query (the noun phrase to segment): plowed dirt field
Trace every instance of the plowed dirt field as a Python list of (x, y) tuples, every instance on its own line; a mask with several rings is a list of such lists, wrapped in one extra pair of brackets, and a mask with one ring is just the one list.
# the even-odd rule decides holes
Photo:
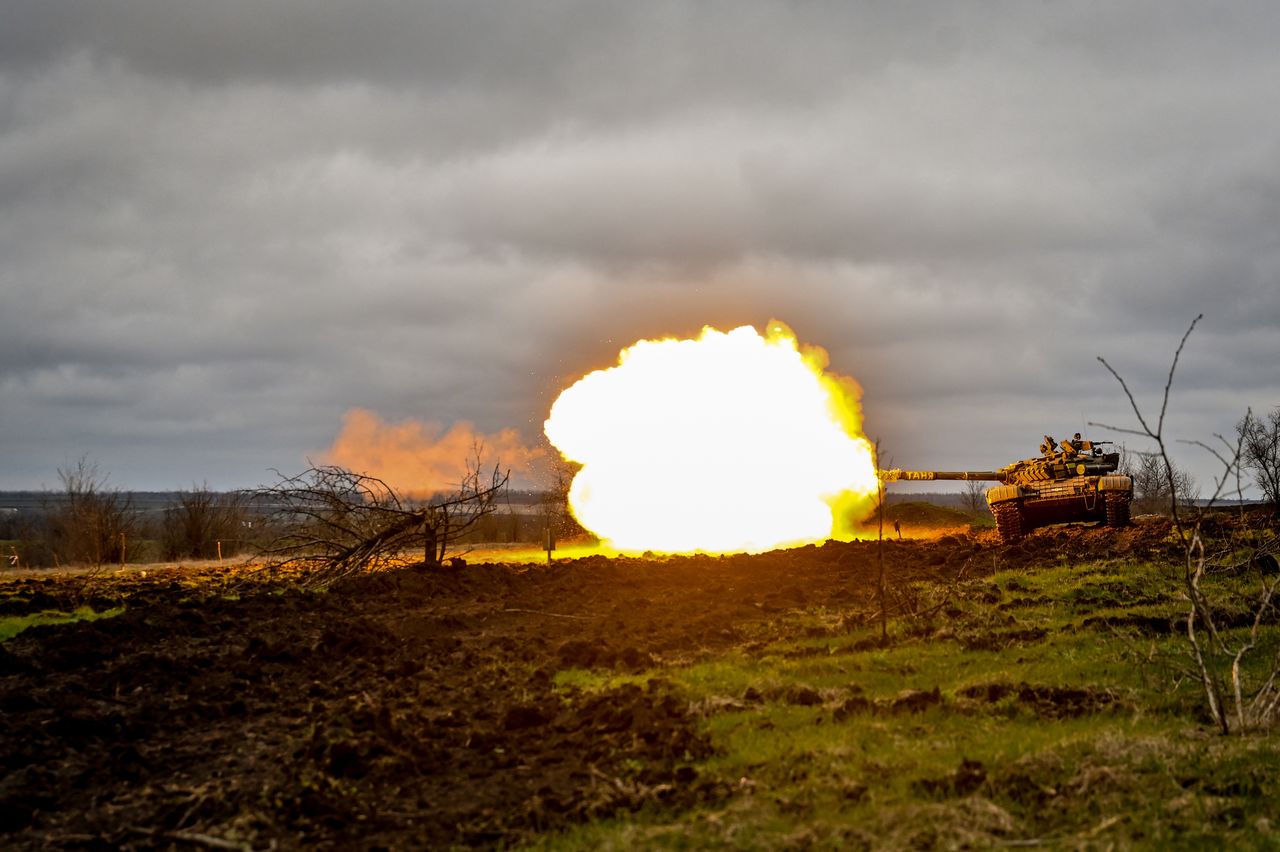
[[(570, 823), (644, 807), (678, 810), (739, 795), (738, 787), (701, 766), (713, 748), (688, 703), (660, 672), (733, 649), (749, 654), (795, 629), (783, 617), (798, 610), (825, 612), (833, 634), (874, 620), (880, 553), (875, 542), (831, 543), (752, 556), (582, 559), (546, 565), (474, 565), (426, 572), (421, 566), (349, 579), (324, 592), (304, 591), (295, 577), (216, 569), (125, 572), (94, 577), (52, 575), (0, 581), (0, 615), (82, 606), (124, 609), (112, 618), (30, 628), (0, 646), (0, 845), (6, 848), (248, 848), (316, 846), (410, 848), (511, 845)], [(1139, 559), (1166, 548), (1163, 528), (1142, 525), (1119, 533), (1082, 527), (1043, 531), (1016, 547), (1001, 547), (990, 532), (883, 544), (883, 561), (890, 590), (1018, 566), (1129, 555)], [(555, 681), (562, 669), (658, 670), (648, 683), (587, 692)]]

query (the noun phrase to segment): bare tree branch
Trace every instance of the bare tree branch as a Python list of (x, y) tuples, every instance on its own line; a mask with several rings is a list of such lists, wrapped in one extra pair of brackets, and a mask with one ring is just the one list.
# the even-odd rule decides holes
[[(1238, 439), (1235, 445), (1216, 433), (1226, 452), (1199, 440), (1185, 441), (1207, 451), (1223, 466), (1221, 476), (1214, 476), (1214, 490), (1208, 500), (1198, 505), (1188, 505), (1184, 516), (1179, 507), (1180, 474), (1170, 460), (1164, 427), (1174, 375), (1186, 342), (1203, 314), (1193, 320), (1177, 346), (1167, 378), (1155, 427), (1145, 418), (1126, 382), (1102, 357), (1098, 359), (1119, 382), (1142, 429), (1138, 430), (1102, 427), (1147, 438), (1155, 442), (1156, 452), (1138, 455), (1140, 468), (1152, 470), (1164, 479), (1169, 506), (1183, 549), (1183, 583), (1190, 605), (1185, 619), (1188, 648), (1205, 695), (1210, 715), (1223, 734), (1271, 725), (1280, 702), (1280, 659), (1274, 659), (1259, 683), (1251, 683), (1244, 664), (1246, 657), (1259, 648), (1259, 634), (1267, 618), (1275, 616), (1274, 598), (1280, 579), (1269, 579), (1263, 572), (1260, 595), (1253, 609), (1252, 625), (1246, 637), (1240, 638), (1235, 631), (1221, 629), (1215, 613), (1219, 611), (1204, 584), (1210, 567), (1204, 538), (1206, 514), (1224, 493), (1230, 481), (1235, 478), (1237, 494), (1241, 494), (1240, 469), (1247, 452), (1247, 434), (1253, 419), (1248, 413), (1237, 427)], [(1278, 549), (1274, 537), (1260, 545), (1248, 538), (1253, 552), (1243, 565), (1275, 564), (1271, 549)], [(1241, 542), (1232, 542), (1222, 550), (1230, 556)], [(1265, 564), (1262, 555), (1272, 560)]]
[(263, 550), (268, 567), (306, 566), (314, 584), (326, 585), (355, 572), (380, 569), (408, 562), (407, 553), (420, 553), (426, 565), (437, 566), (480, 520), (497, 509), (499, 498), (505, 491), (509, 476), (495, 465), (490, 474), (481, 472), (482, 447), (477, 444), (457, 491), (420, 500), (407, 499), (381, 479), (335, 466), (314, 466), (296, 476), (283, 476), (277, 485), (258, 491), (256, 499), (272, 508), (271, 521), (277, 534)]

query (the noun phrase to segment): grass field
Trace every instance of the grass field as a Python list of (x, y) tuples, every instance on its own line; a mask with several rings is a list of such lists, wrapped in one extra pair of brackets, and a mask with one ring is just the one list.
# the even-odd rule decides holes
[[(892, 641), (882, 649), (876, 627), (862, 627), (835, 638), (826, 634), (839, 614), (809, 610), (789, 614), (785, 628), (773, 624), (757, 649), (730, 653), (698, 663), (618, 676), (573, 669), (558, 675), (563, 688), (598, 689), (655, 678), (674, 681), (698, 710), (718, 752), (704, 767), (743, 791), (725, 806), (674, 815), (657, 811), (584, 826), (533, 844), (544, 849), (705, 848), (935, 848), (1000, 846), (1198, 848), (1278, 848), (1280, 744), (1273, 733), (1220, 737), (1208, 725), (1198, 684), (1183, 676), (1185, 639), (1178, 633), (1140, 634), (1123, 625), (1179, 619), (1185, 611), (1167, 565), (1120, 563), (1001, 573), (961, 588), (949, 615), (891, 625)], [(1263, 658), (1275, 659), (1275, 634)]]
[(122, 613), (124, 608), (114, 608), (98, 611), (88, 606), (81, 606), (71, 611), (53, 610), (15, 615), (0, 615), (0, 642), (10, 639), (28, 628), (40, 625), (50, 625), (63, 624), (83, 620), (94, 620), (113, 616)]

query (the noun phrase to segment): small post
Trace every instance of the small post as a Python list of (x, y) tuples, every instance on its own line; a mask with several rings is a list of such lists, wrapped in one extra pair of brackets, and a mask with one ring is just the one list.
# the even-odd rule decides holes
[[(877, 509), (878, 531), (877, 546), (878, 568), (878, 594), (880, 611), (881, 633), (881, 646), (887, 645), (888, 641), (887, 630), (887, 608), (885, 598), (885, 584), (883, 543), (884, 539), (884, 511), (885, 489), (883, 479), (877, 477)], [(874, 445), (874, 453), (877, 470), (880, 466), (879, 451), (879, 443), (878, 438)]]
[(438, 541), (436, 529), (431, 523), (429, 519), (424, 516), (423, 524), (424, 538), (424, 566), (428, 568), (439, 564)]
[(549, 525), (545, 531), (544, 545), (547, 555), (547, 565), (552, 564), (552, 553), (556, 547), (554, 533)]
[(222, 549), (221, 544), (221, 540), (217, 540), (216, 544), (217, 548), (217, 557), (220, 564), (221, 565), (223, 561)]
[(122, 530), (119, 534), (120, 542), (120, 567), (123, 568), (126, 561), (126, 533)]

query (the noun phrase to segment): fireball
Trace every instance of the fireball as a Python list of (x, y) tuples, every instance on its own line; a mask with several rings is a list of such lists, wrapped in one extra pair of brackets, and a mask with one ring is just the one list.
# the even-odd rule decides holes
[(788, 327), (772, 321), (763, 335), (749, 325), (725, 333), (707, 326), (696, 339), (641, 340), (620, 352), (617, 365), (585, 375), (557, 398), (544, 425), (546, 436), (565, 458), (582, 465), (569, 490), (570, 509), (581, 524), (613, 547), (623, 551), (690, 552), (753, 552), (820, 541), (846, 533), (847, 518), (871, 506), (878, 486), (872, 447), (862, 434), (858, 386), (849, 379), (826, 372), (827, 354), (818, 347), (801, 347)]

